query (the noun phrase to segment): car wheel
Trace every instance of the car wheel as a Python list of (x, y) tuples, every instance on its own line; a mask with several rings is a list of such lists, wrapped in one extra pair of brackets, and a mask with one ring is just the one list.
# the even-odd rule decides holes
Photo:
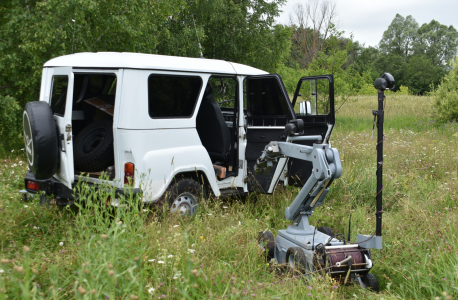
[(191, 216), (195, 215), (199, 207), (199, 204), (205, 201), (203, 196), (202, 189), (201, 185), (196, 181), (192, 179), (188, 178), (184, 178), (177, 181), (171, 184), (167, 193), (165, 199), (169, 206), (171, 214), (177, 213), (184, 216)]

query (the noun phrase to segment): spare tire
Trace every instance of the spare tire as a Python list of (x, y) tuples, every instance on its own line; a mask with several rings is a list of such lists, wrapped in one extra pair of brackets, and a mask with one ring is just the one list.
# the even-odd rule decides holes
[(41, 101), (34, 101), (26, 104), (23, 114), (23, 130), (25, 146), (29, 168), (33, 173), (36, 179), (47, 179), (53, 176), (57, 171), (59, 160), (58, 135), (52, 111), (47, 102)]
[(78, 134), (74, 140), (74, 164), (75, 170), (83, 172), (100, 172), (105, 170), (110, 166), (114, 165), (113, 134), (113, 123), (112, 119), (103, 119), (92, 123), (83, 128)]

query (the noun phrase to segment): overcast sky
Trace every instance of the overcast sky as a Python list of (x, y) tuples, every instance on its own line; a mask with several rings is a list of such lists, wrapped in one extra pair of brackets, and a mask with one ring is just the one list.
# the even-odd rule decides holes
[[(336, 5), (339, 23), (339, 29), (345, 31), (345, 36), (349, 36), (352, 31), (354, 39), (367, 46), (377, 46), (382, 37), (383, 33), (388, 27), (397, 13), (405, 17), (411, 14), (420, 26), (424, 23), (428, 23), (434, 19), (447, 26), (453, 25), (458, 31), (458, 0), (386, 0), (382, 1), (368, 0), (332, 0)], [(278, 23), (289, 24), (289, 16), (293, 9), (294, 4), (299, 3), (305, 4), (308, 0), (287, 0), (287, 4), (282, 7), (283, 12), (277, 20)]]

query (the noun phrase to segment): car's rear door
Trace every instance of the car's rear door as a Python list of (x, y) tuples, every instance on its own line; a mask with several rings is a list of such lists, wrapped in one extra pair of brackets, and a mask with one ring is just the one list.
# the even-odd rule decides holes
[(48, 97), (44, 97), (48, 99), (51, 108), (53, 112), (58, 131), (59, 145), (59, 165), (56, 173), (54, 177), (71, 189), (74, 181), (73, 151), (72, 122), (73, 80), (74, 82), (74, 76), (71, 67), (55, 67), (48, 70), (49, 74), (50, 84), (48, 85), (49, 91)]

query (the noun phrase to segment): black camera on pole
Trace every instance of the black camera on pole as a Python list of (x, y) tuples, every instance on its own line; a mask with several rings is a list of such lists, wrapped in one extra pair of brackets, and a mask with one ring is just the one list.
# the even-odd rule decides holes
[(380, 77), (382, 78), (377, 78), (374, 83), (374, 87), (379, 90), (393, 90), (395, 87), (394, 82), (395, 84), (395, 80), (393, 76), (389, 73), (385, 73)]

